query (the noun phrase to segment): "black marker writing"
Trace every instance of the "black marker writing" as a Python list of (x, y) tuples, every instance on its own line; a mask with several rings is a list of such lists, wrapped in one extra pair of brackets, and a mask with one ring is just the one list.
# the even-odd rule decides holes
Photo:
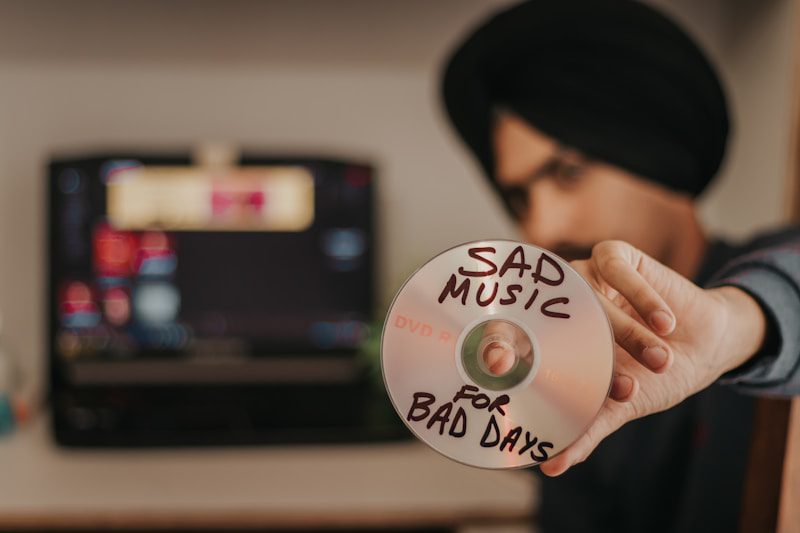
[[(551, 287), (558, 287), (564, 282), (565, 274), (558, 261), (545, 253), (540, 253), (534, 265), (527, 262), (524, 246), (516, 246), (499, 266), (494, 259), (497, 250), (493, 247), (474, 247), (466, 250), (469, 257), (487, 268), (476, 270), (460, 266), (456, 272), (450, 275), (438, 297), (440, 305), (448, 300), (460, 301), (462, 306), (466, 306), (469, 299), (473, 299), (478, 306), (485, 307), (497, 301), (501, 305), (513, 305), (524, 301), (524, 309), (528, 310), (532, 308), (540, 294), (539, 284)], [(546, 300), (538, 307), (543, 316), (560, 319), (568, 319), (571, 315), (562, 309), (554, 310), (550, 308), (559, 304), (566, 306), (569, 302), (569, 297), (557, 296)], [(471, 282), (473, 278), (496, 275), (493, 281), (483, 281), (476, 285)], [(502, 278), (507, 275), (516, 282), (506, 285)]]
[(410, 422), (425, 422), (425, 428), (444, 436), (445, 430), (450, 437), (462, 438), (467, 434), (468, 424), (468, 416), (463, 404), (469, 399), (468, 406), (475, 410), (486, 410), (490, 415), (487, 425), (483, 429), (478, 444), (484, 448), (493, 448), (500, 452), (522, 455), (527, 453), (534, 461), (541, 462), (547, 460), (549, 456), (548, 449), (553, 449), (553, 444), (540, 438), (521, 426), (516, 426), (503, 433), (496, 417), (507, 415), (504, 407), (509, 405), (510, 399), (508, 395), (502, 393), (493, 399), (481, 392), (477, 386), (464, 385), (456, 392), (451, 401), (446, 402), (433, 409), (436, 399), (434, 395), (428, 392), (417, 392), (413, 394), (412, 404), (405, 418)]

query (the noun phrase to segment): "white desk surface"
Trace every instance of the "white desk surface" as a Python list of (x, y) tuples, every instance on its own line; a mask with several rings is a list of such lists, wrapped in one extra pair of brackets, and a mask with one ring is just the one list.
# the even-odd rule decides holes
[(41, 416), (11, 436), (0, 439), (0, 529), (48, 527), (123, 527), (127, 528), (168, 527), (216, 528), (244, 527), (403, 526), (407, 525), (450, 526), (493, 523), (519, 524), (529, 521), (535, 507), (536, 487), (531, 471), (486, 471), (456, 464), (417, 442), (327, 446), (295, 446), (138, 450), (76, 450), (59, 448), (52, 443), (46, 418)]

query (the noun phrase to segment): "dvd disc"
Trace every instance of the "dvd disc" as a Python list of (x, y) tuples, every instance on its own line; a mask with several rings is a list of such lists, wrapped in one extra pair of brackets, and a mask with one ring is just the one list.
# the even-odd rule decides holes
[(566, 261), (539, 247), (514, 241), (492, 240), (463, 244), (443, 252), (418, 269), (402, 286), (388, 311), (381, 341), (382, 372), (388, 393), (400, 417), (417, 437), (445, 456), (468, 465), (487, 468), (517, 468), (535, 465), (554, 456), (580, 437), (598, 413), (609, 392), (614, 364), (614, 341), (610, 324), (593, 289)]

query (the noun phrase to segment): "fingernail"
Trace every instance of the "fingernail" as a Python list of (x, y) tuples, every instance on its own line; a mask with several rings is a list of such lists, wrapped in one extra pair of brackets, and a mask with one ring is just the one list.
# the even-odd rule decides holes
[(654, 311), (650, 316), (650, 324), (656, 331), (664, 333), (670, 332), (674, 326), (674, 319), (670, 314), (662, 310)]
[(659, 346), (647, 347), (642, 353), (642, 358), (647, 366), (653, 369), (658, 369), (662, 367), (667, 363), (668, 355), (665, 349)]
[(625, 398), (631, 394), (633, 387), (633, 380), (627, 375), (618, 374), (613, 381), (611, 394), (612, 398)]

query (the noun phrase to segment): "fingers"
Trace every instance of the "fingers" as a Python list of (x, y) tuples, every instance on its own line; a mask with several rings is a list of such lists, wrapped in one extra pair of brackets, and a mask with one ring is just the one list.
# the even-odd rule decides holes
[(640, 273), (638, 269), (642, 262), (650, 260), (643, 253), (626, 243), (619, 241), (604, 241), (595, 246), (590, 260), (599, 275), (607, 284), (618, 292), (625, 298), (648, 325), (658, 334), (666, 335), (672, 332), (675, 326), (675, 317), (671, 310), (658, 293), (644, 278)]
[(603, 295), (599, 295), (601, 301), (611, 324), (616, 342), (634, 358), (651, 371), (659, 373), (666, 371), (671, 364), (673, 356), (670, 347), (658, 336), (623, 311)]
[(491, 374), (498, 376), (504, 375), (512, 369), (515, 362), (515, 358), (513, 349), (502, 343), (492, 342), (485, 350), (483, 355), (485, 364)]
[[(590, 260), (572, 263), (574, 267), (593, 285), (610, 320), (616, 342), (645, 367), (655, 372), (664, 372), (670, 367), (673, 355), (670, 347), (657, 334), (665, 335), (674, 331), (675, 321), (672, 311), (655, 289), (648, 283), (635, 267), (639, 261), (648, 260), (647, 256), (626, 243), (618, 241), (604, 241), (595, 246)], [(617, 393), (631, 385), (621, 380), (618, 384), (620, 388)], [(632, 315), (623, 302), (627, 302), (636, 312)], [(641, 323), (636, 315), (640, 316), (647, 322)]]
[(513, 368), (516, 361), (514, 349), (515, 334), (514, 327), (508, 322), (501, 320), (492, 320), (487, 323), (484, 329), (479, 356), (483, 358), (483, 362), (491, 374), (496, 375), (503, 375)]
[(481, 356), (489, 372), (495, 375), (503, 375), (512, 369), (518, 357), (522, 359), (530, 359), (532, 349), (529, 339), (515, 326), (503, 320), (491, 320), (486, 325), (482, 333)]
[(630, 400), (638, 390), (638, 381), (628, 375), (619, 373), (614, 375), (609, 393), (609, 397), (619, 402), (622, 402)]

